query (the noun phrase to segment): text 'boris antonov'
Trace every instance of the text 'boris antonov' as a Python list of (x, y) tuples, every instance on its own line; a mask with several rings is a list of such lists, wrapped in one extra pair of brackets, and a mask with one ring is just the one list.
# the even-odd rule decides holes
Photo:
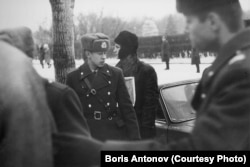
[(161, 156), (145, 156), (147, 155), (141, 156), (134, 155), (130, 156), (122, 156), (124, 155), (117, 156), (105, 155), (105, 162), (108, 163), (126, 162), (131, 163), (169, 163), (173, 164), (178, 163), (205, 163), (209, 164), (220, 163), (238, 163), (245, 164), (246, 162), (246, 157), (245, 155), (239, 156), (236, 155), (234, 156), (218, 155), (214, 156), (198, 156), (200, 155), (192, 156), (183, 156), (179, 155), (165, 156), (167, 157)]

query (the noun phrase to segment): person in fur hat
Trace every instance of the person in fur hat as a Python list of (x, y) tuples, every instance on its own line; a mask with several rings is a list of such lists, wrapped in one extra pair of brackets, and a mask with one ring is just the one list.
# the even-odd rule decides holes
[(134, 77), (135, 79), (136, 98), (134, 107), (135, 109), (139, 125), (141, 135), (142, 139), (147, 139), (155, 137), (155, 120), (158, 103), (159, 91), (158, 93), (157, 75), (154, 69), (151, 65), (145, 63), (139, 60), (137, 56), (138, 41), (138, 37), (134, 34), (128, 31), (121, 31), (115, 39), (115, 48), (114, 52), (117, 54), (120, 60), (116, 66), (117, 67), (121, 68), (125, 77)]

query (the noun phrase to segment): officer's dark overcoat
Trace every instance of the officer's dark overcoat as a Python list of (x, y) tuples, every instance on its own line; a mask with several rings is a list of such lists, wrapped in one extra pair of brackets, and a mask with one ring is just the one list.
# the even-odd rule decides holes
[(139, 61), (137, 65), (137, 70), (134, 75), (135, 79), (136, 95), (136, 99), (135, 106), (134, 106), (137, 116), (141, 134), (142, 139), (153, 138), (155, 135), (155, 121), (158, 104), (159, 95), (157, 79), (157, 75), (153, 67), (150, 65), (143, 62)]
[[(102, 140), (111, 139), (123, 140), (132, 139), (140, 139), (139, 130), (136, 115), (125, 84), (124, 78), (122, 72), (119, 68), (108, 66), (110, 65), (105, 64), (104, 67), (100, 68), (97, 73), (93, 73), (90, 69), (87, 63), (85, 63), (76, 70), (68, 74), (67, 79), (67, 85), (73, 88), (80, 98), (83, 108), (83, 112), (87, 120), (90, 129), (91, 135), (95, 138)], [(87, 78), (90, 83), (91, 87), (86, 83), (85, 78)], [(94, 89), (96, 92), (96, 94), (91, 93), (90, 89)], [(109, 117), (111, 112), (112, 114), (111, 118)]]

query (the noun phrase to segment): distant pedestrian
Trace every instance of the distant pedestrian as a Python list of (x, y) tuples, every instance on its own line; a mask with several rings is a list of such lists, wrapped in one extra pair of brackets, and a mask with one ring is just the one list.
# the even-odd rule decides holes
[(39, 47), (39, 51), (38, 49), (39, 55), (38, 53), (39, 57), (39, 61), (43, 69), (44, 67), (44, 62), (43, 64), (45, 57), (45, 53), (43, 44), (42, 43)]
[(49, 69), (51, 66), (51, 55), (50, 51), (49, 46), (48, 44), (44, 44), (43, 46), (44, 52), (44, 56), (45, 62), (47, 65)]
[(191, 64), (196, 66), (196, 69), (197, 73), (200, 73), (200, 65), (199, 67), (200, 63), (200, 58), (199, 51), (198, 50), (193, 48), (191, 54)]
[(169, 70), (170, 69), (169, 65), (170, 53), (170, 49), (169, 44), (164, 35), (162, 38), (162, 44), (161, 51), (162, 61), (166, 63), (166, 70)]

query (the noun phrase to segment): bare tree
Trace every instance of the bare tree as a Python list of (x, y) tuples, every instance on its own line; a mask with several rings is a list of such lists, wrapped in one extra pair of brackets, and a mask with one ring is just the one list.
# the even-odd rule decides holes
[(55, 75), (56, 81), (63, 83), (67, 82), (66, 81), (66, 76), (68, 72), (75, 68), (74, 47), (74, 37), (73, 16), (73, 12), (75, 0), (50, 0), (51, 8), (52, 6), (53, 26), (53, 31), (52, 36), (53, 40), (52, 51), (54, 63), (55, 71)]
[(51, 44), (51, 35), (52, 35), (50, 30), (49, 30), (45, 28), (41, 26), (43, 25), (40, 25), (37, 31), (34, 32), (34, 38), (37, 44), (48, 43), (46, 44)]
[(178, 34), (177, 26), (175, 20), (176, 20), (174, 15), (170, 15), (167, 20), (167, 23), (165, 31), (165, 35), (174, 35)]

